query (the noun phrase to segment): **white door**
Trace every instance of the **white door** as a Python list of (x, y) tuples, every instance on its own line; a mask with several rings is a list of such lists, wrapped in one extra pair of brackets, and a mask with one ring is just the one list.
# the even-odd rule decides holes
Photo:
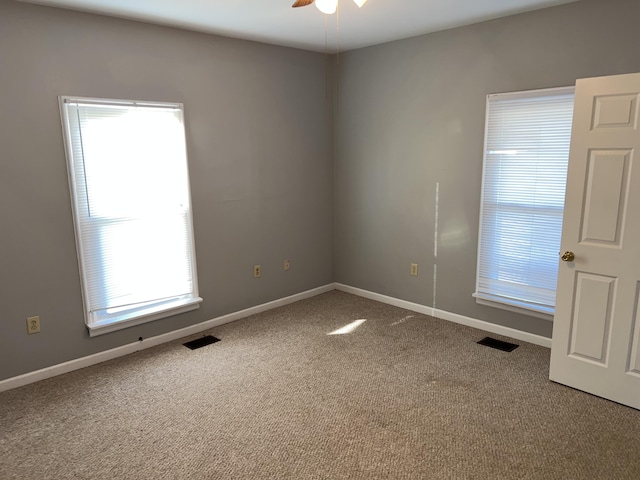
[(551, 355), (550, 379), (563, 384), (640, 409), (640, 137), (638, 110), (640, 106), (640, 73), (580, 80), (577, 82), (561, 249), (567, 252), (560, 263)]

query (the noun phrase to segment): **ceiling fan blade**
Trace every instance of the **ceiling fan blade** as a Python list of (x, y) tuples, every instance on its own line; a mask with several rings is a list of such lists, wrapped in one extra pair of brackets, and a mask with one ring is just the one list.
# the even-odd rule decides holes
[(294, 4), (293, 3), (292, 8), (303, 7), (311, 4), (315, 1), (313, 0), (296, 0)]

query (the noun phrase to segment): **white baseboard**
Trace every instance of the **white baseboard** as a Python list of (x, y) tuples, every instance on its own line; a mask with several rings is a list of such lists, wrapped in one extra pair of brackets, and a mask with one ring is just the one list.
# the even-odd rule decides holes
[(436, 309), (433, 316), (439, 318), (486, 331), (492, 333), (512, 338), (548, 348), (551, 348), (552, 342), (551, 338), (495, 324), (481, 320), (441, 310)]
[(103, 362), (198, 333), (243, 318), (325, 293), (335, 289), (334, 283), (293, 295), (215, 318), (201, 323), (163, 334), (94, 354), (17, 376), (0, 381), (0, 392), (15, 388)]
[(0, 381), (0, 392), (12, 389), (103, 362), (195, 334), (243, 318), (325, 293), (334, 289), (391, 305), (497, 334), (549, 348), (551, 348), (551, 339), (526, 332), (445, 311), (365, 290), (338, 283), (332, 283), (324, 286), (222, 316), (194, 325), (160, 335), (77, 359)]
[(482, 330), (492, 333), (509, 337), (544, 347), (551, 348), (551, 339), (546, 337), (515, 329), (498, 325), (481, 320), (461, 315), (406, 301), (369, 291), (338, 283), (335, 283), (335, 289), (387, 304), (450, 321)]
[(433, 308), (419, 304), (410, 302), (392, 297), (365, 290), (350, 286), (338, 283), (335, 284), (335, 289), (341, 291), (384, 303), (416, 312), (426, 315), (434, 316), (434, 312)]

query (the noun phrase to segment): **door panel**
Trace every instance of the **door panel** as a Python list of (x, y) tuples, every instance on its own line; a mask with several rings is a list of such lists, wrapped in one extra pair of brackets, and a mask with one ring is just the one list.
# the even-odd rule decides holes
[(635, 306), (634, 319), (632, 331), (632, 347), (630, 353), (628, 365), (628, 372), (632, 374), (640, 375), (640, 310), (639, 306), (640, 296), (640, 282), (638, 282), (636, 289)]
[(611, 323), (611, 309), (615, 292), (615, 283), (616, 279), (582, 272), (578, 272), (576, 281), (575, 306), (572, 318), (571, 333), (571, 343), (569, 353), (573, 357), (603, 364), (607, 363), (608, 342)]
[(610, 150), (590, 151), (585, 201), (583, 212), (583, 219), (582, 242), (589, 241), (619, 245), (623, 216), (626, 209), (626, 193), (631, 152), (627, 150), (614, 151)]
[(635, 128), (635, 122), (637, 118), (637, 94), (623, 95), (599, 95), (595, 96), (595, 107), (593, 110), (593, 115), (592, 130), (611, 128)]
[(575, 104), (562, 236), (562, 249), (575, 253), (574, 260), (560, 262), (551, 357), (550, 379), (555, 381), (640, 409), (640, 313), (639, 309), (640, 277), (640, 215), (636, 210), (640, 205), (640, 171), (634, 161), (640, 150), (640, 132), (638, 128), (638, 109), (640, 93), (640, 73), (580, 80), (576, 84)]

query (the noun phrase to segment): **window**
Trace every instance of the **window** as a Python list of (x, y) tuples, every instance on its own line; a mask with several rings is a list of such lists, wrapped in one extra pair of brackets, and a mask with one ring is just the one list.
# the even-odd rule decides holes
[(72, 200), (86, 323), (92, 336), (195, 309), (202, 300), (198, 295), (196, 269), (182, 105), (81, 98), (60, 97), (60, 103)]
[(553, 315), (554, 310), (566, 180), (572, 124), (574, 89), (572, 87), (508, 94), (490, 95), (487, 100), (487, 113), (476, 291), (474, 295), (479, 303), (526, 310), (544, 315)]

